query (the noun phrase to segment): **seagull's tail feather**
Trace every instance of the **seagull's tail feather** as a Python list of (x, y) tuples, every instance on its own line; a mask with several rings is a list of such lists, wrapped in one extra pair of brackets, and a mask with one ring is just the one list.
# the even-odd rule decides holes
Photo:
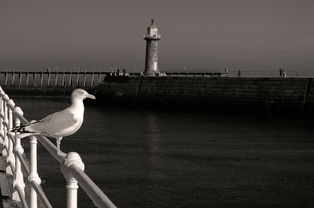
[(20, 125), (22, 126), (18, 126), (14, 127), (11, 131), (10, 129), (10, 132), (19, 133), (25, 132), (25, 127), (27, 126), (23, 125)]
[(32, 132), (26, 129), (26, 127), (30, 126), (32, 124), (40, 122), (38, 121), (32, 120), (29, 124), (17, 126), (15, 127), (11, 130), (10, 131), (10, 132), (19, 133), (34, 133), (36, 132)]
[(34, 135), (38, 135), (41, 133), (35, 132), (30, 131), (31, 128), (26, 128), (28, 127), (32, 124), (34, 123), (38, 123), (35, 121), (31, 121), (29, 124), (25, 125), (17, 126), (13, 128), (10, 132), (18, 133), (20, 133), (15, 136), (20, 139), (28, 136)]
[(30, 131), (27, 131), (25, 128), (29, 125), (20, 125), (22, 126), (17, 126), (13, 128), (10, 132), (19, 133), (30, 133)]

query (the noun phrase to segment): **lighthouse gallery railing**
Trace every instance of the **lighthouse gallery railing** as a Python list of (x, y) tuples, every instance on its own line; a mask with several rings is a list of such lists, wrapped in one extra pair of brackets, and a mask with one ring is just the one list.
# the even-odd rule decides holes
[[(20, 123), (26, 124), (30, 122), (23, 116), (23, 112), (20, 107), (16, 106), (14, 102), (0, 87), (0, 142), (3, 146), (2, 154), (6, 159), (6, 173), (13, 176), (13, 187), (12, 200), (19, 202), (23, 205), (24, 208), (37, 208), (38, 204), (37, 198), (39, 198), (44, 207), (50, 208), (52, 207), (43, 190), (40, 185), (41, 181), (38, 175), (37, 168), (37, 141), (61, 164), (60, 168), (67, 182), (67, 208), (77, 208), (77, 196), (78, 184), (80, 185), (92, 201), (96, 207), (107, 208), (114, 208), (116, 207), (94, 182), (88, 177), (84, 171), (84, 165), (78, 153), (72, 152), (67, 154), (57, 155), (57, 148), (50, 140), (43, 136), (30, 136), (30, 168), (23, 154), (24, 150), (21, 144), (20, 139), (15, 137), (15, 133), (9, 132), (13, 127), (22, 124)], [(30, 185), (30, 196), (29, 203), (26, 199), (25, 194), (25, 186), (23, 172), (27, 174)], [(26, 170), (22, 172), (21, 166)]]

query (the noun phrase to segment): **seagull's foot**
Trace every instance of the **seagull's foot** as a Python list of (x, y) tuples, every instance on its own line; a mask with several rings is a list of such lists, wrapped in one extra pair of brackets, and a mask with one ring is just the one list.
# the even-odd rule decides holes
[(61, 152), (60, 147), (60, 145), (62, 137), (60, 137), (56, 139), (57, 149), (57, 155), (63, 157), (67, 156), (66, 155), (65, 153)]
[(59, 149), (57, 151), (57, 155), (61, 157), (65, 157), (67, 155), (64, 153)]

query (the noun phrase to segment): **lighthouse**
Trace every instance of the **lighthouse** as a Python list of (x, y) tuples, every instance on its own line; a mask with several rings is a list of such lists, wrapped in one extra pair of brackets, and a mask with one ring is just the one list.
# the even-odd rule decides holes
[(146, 39), (146, 51), (145, 66), (144, 75), (149, 76), (155, 76), (158, 72), (158, 42), (160, 39), (160, 34), (158, 34), (158, 30), (156, 26), (154, 24), (154, 20), (152, 19), (150, 24), (147, 29), (147, 33), (144, 36), (145, 41)]

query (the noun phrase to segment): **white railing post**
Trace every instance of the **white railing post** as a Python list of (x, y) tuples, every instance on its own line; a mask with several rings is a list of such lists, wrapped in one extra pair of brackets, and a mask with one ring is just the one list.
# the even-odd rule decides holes
[(3, 99), (3, 106), (2, 104), (3, 110), (3, 132), (4, 136), (3, 147), (2, 155), (6, 157), (8, 156), (8, 150), (7, 152), (8, 147), (8, 143), (7, 130), (8, 122), (7, 111), (7, 107), (6, 103), (8, 102), (9, 98), (6, 94), (4, 94)]
[[(13, 180), (13, 185), (14, 191), (12, 195), (12, 199), (18, 201), (25, 199), (25, 193), (24, 188), (25, 190), (25, 185), (21, 168), (21, 163), (18, 156), (16, 154), (15, 163), (15, 172)], [(24, 151), (23, 147), (21, 145), (21, 139), (19, 138), (15, 138), (15, 142), (14, 153), (22, 155)], [(17, 107), (17, 105), (14, 109), (14, 114), (16, 115), (23, 116), (23, 112), (20, 107)], [(20, 121), (16, 116), (15, 118), (15, 126), (20, 126), (21, 122)], [(21, 192), (21, 199), (18, 192), (18, 191), (19, 189)]]
[[(37, 138), (33, 136), (31, 136), (30, 139), (30, 164), (30, 174), (28, 179), (30, 183), (35, 183), (39, 185), (41, 182), (37, 170)], [(37, 208), (37, 194), (34, 188), (32, 186), (30, 189), (30, 208)]]
[(4, 142), (4, 135), (3, 124), (4, 118), (3, 103), (4, 103), (3, 98), (4, 94), (5, 94), (1, 87), (0, 88), (0, 139), (1, 139), (0, 141), (3, 146)]
[(85, 167), (84, 163), (82, 162), (81, 158), (78, 153), (74, 152), (71, 152), (67, 154), (65, 158), (64, 164), (61, 165), (61, 170), (67, 182), (67, 187), (66, 185), (67, 191), (67, 208), (77, 208), (77, 197), (78, 183), (76, 179), (69, 173), (68, 168), (72, 165), (77, 165), (80, 169), (84, 171)]
[(7, 103), (8, 118), (7, 133), (7, 142), (8, 146), (7, 151), (8, 151), (7, 160), (7, 164), (8, 164), (6, 172), (11, 175), (14, 175), (15, 169), (15, 156), (13, 152), (13, 138), (14, 140), (13, 133), (9, 131), (13, 128), (13, 118), (12, 109), (14, 109), (15, 105), (14, 101), (11, 98)]

